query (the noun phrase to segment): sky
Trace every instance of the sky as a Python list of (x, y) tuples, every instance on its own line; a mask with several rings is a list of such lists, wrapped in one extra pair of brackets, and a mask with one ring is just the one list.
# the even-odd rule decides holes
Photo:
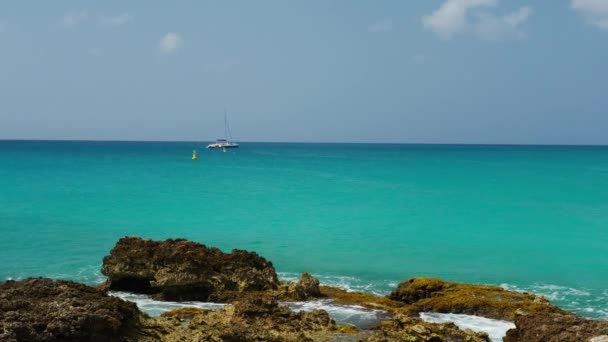
[(150, 140), (207, 141), (223, 137), (223, 113), (226, 108), (235, 141), (545, 144), (608, 144), (608, 0), (452, 0), (364, 1), (330, 0), (292, 1), (51, 1), (9, 0), (0, 2), (0, 139)]

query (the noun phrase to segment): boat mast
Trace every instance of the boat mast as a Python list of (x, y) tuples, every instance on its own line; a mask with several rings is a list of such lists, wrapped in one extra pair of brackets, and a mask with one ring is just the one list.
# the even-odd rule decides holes
[(225, 139), (230, 142), (232, 141), (232, 137), (230, 128), (228, 123), (227, 116), (227, 111), (225, 106), (224, 108), (224, 112), (225, 130)]

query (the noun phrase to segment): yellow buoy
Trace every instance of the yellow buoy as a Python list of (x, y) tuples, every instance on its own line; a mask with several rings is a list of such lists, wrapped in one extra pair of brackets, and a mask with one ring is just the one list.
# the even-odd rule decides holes
[(196, 150), (193, 150), (192, 155), (192, 160), (196, 160), (198, 159)]

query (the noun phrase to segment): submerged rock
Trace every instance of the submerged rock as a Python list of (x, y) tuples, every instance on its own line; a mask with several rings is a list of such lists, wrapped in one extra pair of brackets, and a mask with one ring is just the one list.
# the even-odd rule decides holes
[(138, 331), (142, 329), (141, 322), (143, 316), (135, 305), (107, 295), (85, 285), (69, 281), (53, 280), (41, 278), (31, 278), (21, 281), (8, 281), (0, 284), (0, 341), (134, 341)]
[(344, 289), (332, 286), (320, 286), (321, 296), (332, 299), (335, 304), (344, 305), (358, 305), (370, 309), (390, 311), (390, 312), (405, 305), (401, 302), (385, 297), (381, 297), (370, 293), (349, 291)]
[(209, 248), (202, 244), (181, 239), (161, 241), (146, 240), (136, 237), (126, 237), (119, 240), (108, 256), (104, 257), (101, 272), (108, 277), (106, 287), (111, 290), (128, 291), (138, 293), (152, 294), (159, 299), (180, 301), (187, 300), (221, 300), (223, 292), (263, 291), (276, 289), (279, 283), (273, 264), (256, 253), (236, 249), (229, 253), (224, 253), (216, 248)]
[(391, 293), (387, 298), (405, 303), (401, 311), (413, 314), (425, 311), (448, 313), (459, 313), (512, 321), (519, 314), (533, 314), (566, 313), (549, 302), (546, 298), (532, 294), (509, 291), (497, 286), (453, 283), (434, 278), (412, 278), (399, 284), (398, 288)]
[(515, 322), (516, 328), (508, 331), (506, 337), (502, 340), (505, 342), (572, 342), (578, 341), (585, 342), (608, 342), (608, 322), (585, 319), (572, 314), (561, 314), (532, 315), (521, 315), (515, 318)]

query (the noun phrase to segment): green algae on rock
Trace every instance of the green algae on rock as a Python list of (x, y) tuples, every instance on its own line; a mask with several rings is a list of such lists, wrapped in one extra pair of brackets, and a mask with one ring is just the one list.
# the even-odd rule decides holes
[(330, 286), (320, 286), (320, 292), (322, 296), (333, 300), (333, 303), (341, 305), (359, 305), (371, 309), (377, 309), (389, 311), (404, 306), (404, 304), (398, 301), (386, 297), (382, 297), (369, 293), (348, 291), (341, 288)]
[(566, 313), (564, 311), (549, 302), (545, 297), (532, 294), (509, 291), (497, 286), (470, 284), (453, 283), (434, 278), (412, 278), (399, 284), (396, 290), (389, 294), (388, 298), (405, 303), (401, 311), (413, 314), (425, 311), (448, 313), (458, 313), (482, 316), (490, 318), (508, 320), (512, 321), (519, 314), (531, 314)]
[(479, 342), (489, 342), (490, 340), (487, 334), (476, 332), (469, 330), (462, 330), (452, 323), (445, 323), (439, 324), (426, 322), (421, 319), (401, 314), (397, 314), (393, 319), (384, 321), (377, 327), (373, 329), (377, 334), (369, 337), (366, 341), (405, 341), (428, 342), (445, 342), (456, 341)]
[(572, 314), (550, 313), (552, 314), (532, 315), (518, 315), (515, 320), (516, 328), (509, 330), (503, 340), (505, 342), (553, 342), (576, 341), (601, 342), (608, 341), (608, 322), (604, 321), (590, 320)]

